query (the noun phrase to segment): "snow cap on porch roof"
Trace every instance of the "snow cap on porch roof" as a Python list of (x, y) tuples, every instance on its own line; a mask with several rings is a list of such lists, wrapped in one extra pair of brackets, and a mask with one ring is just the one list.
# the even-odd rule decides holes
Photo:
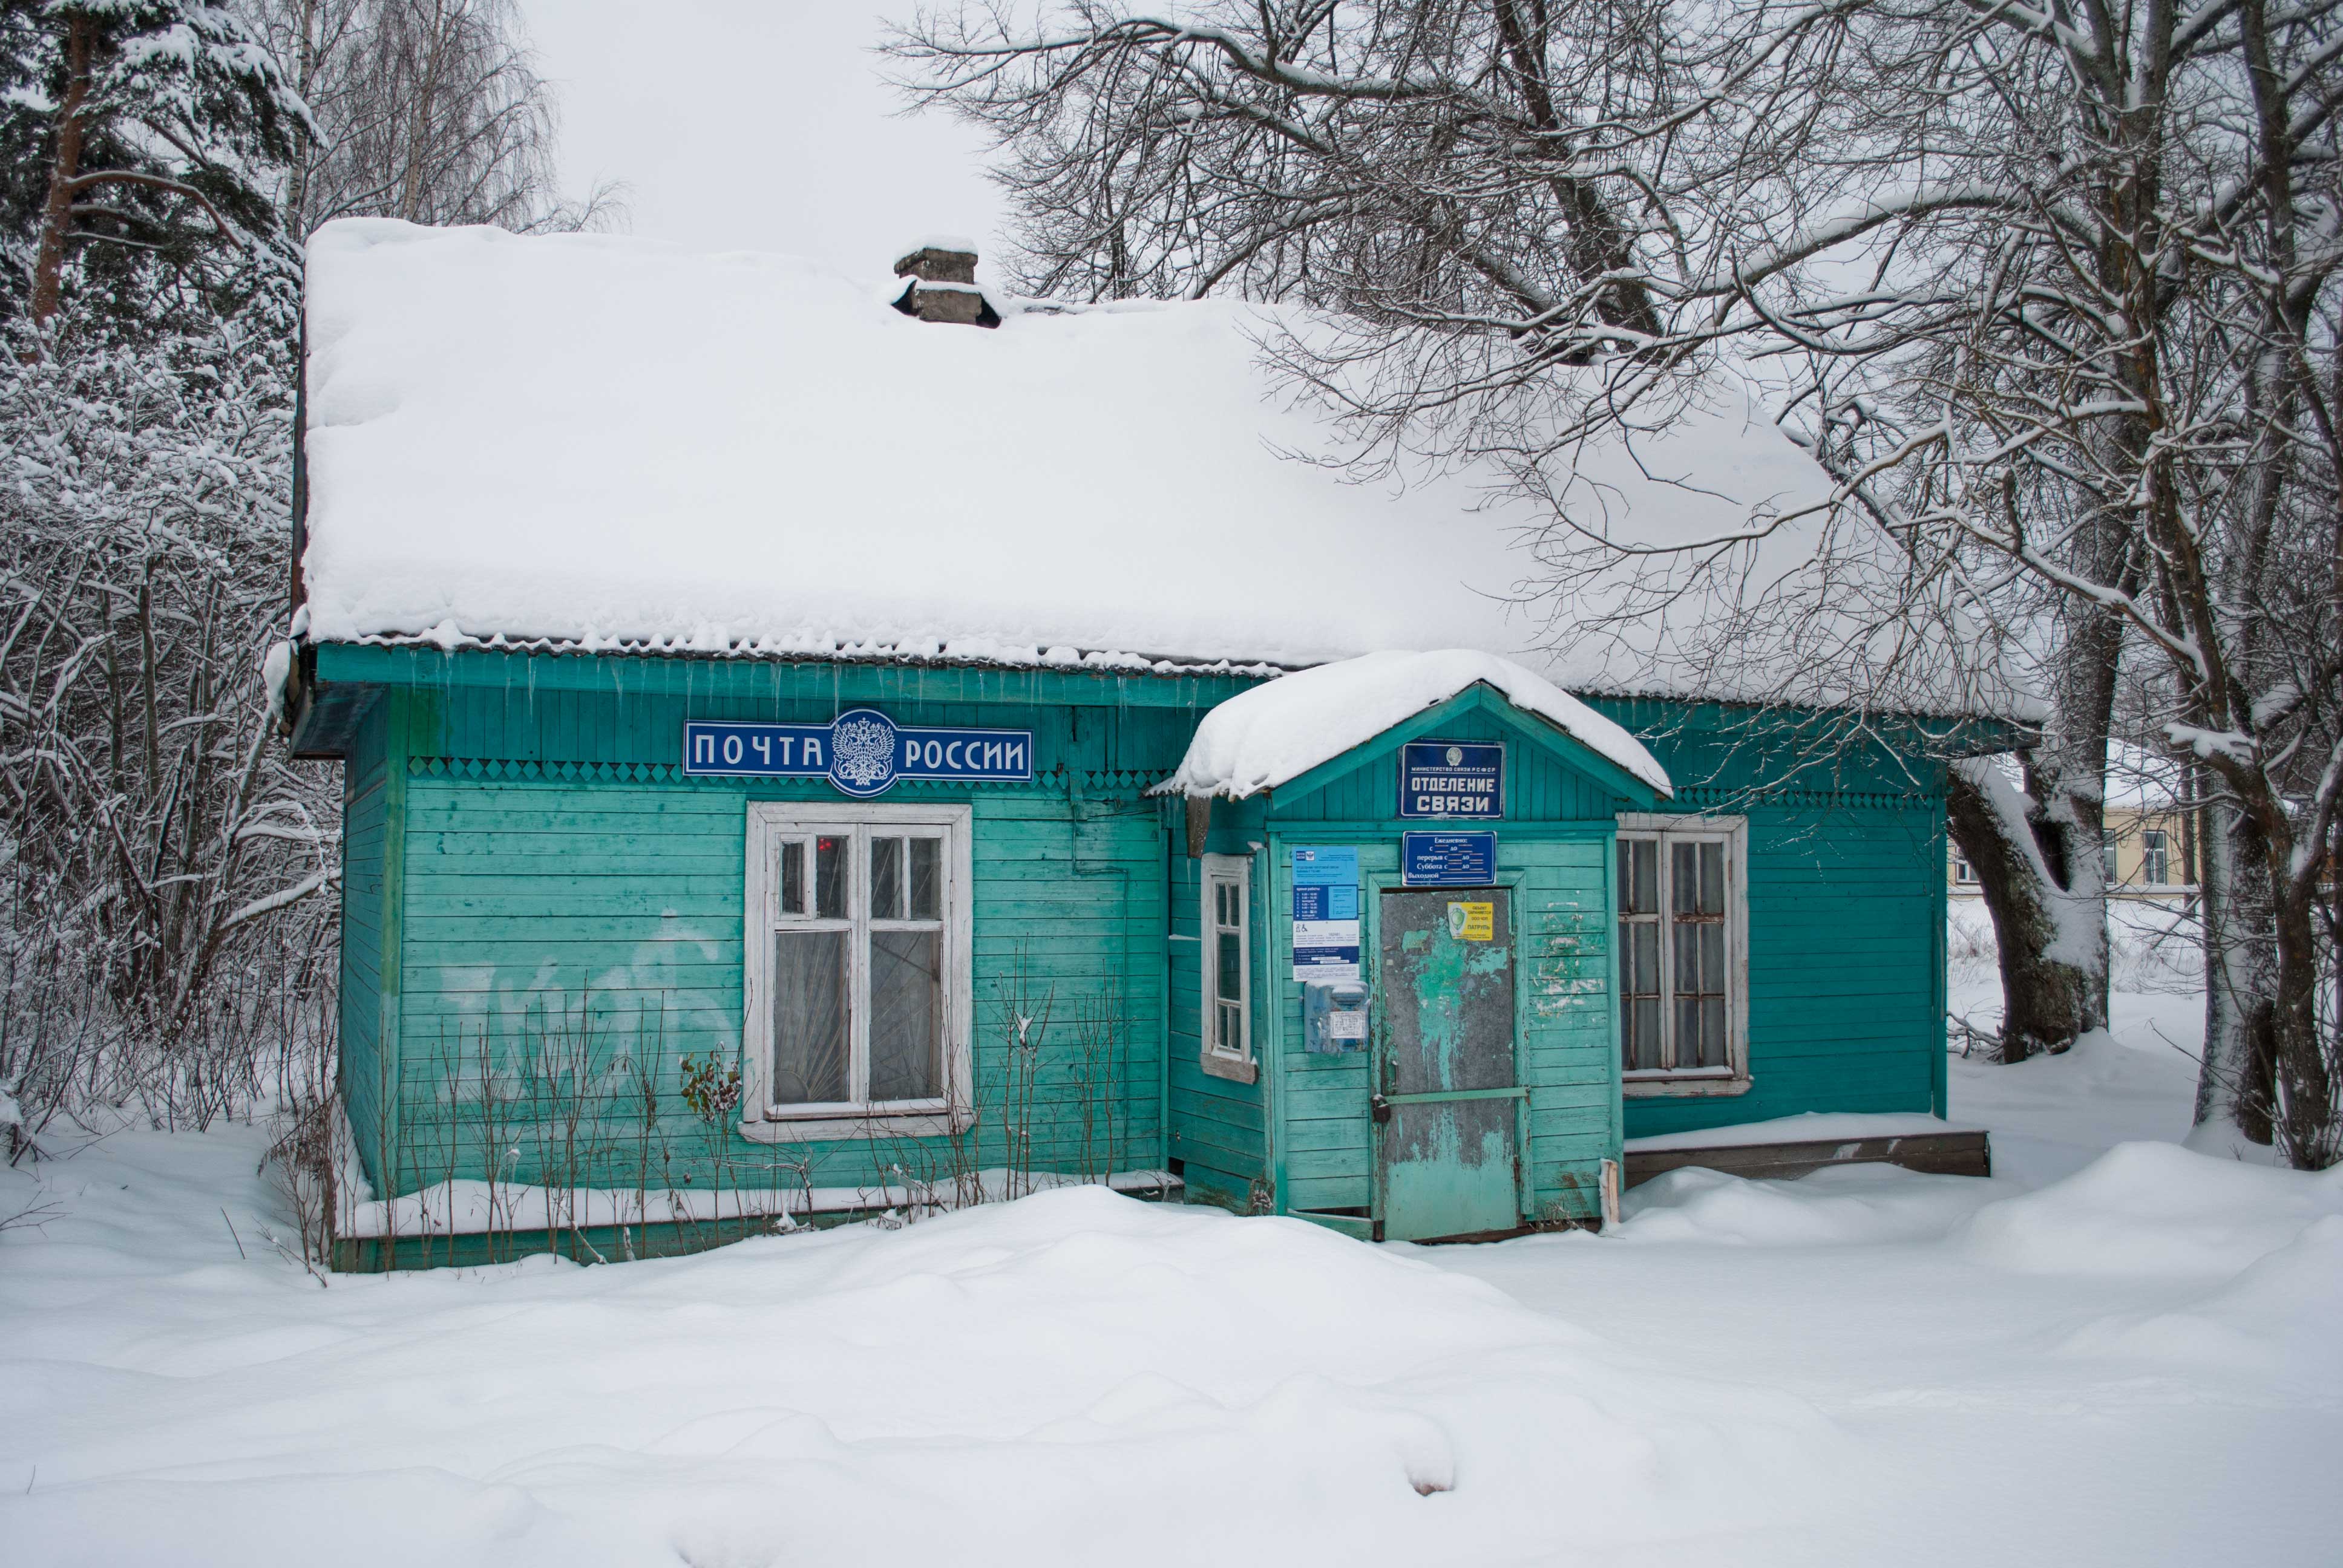
[(1629, 732), (1543, 678), (1512, 661), (1465, 648), (1427, 652), (1382, 651), (1286, 675), (1218, 704), (1203, 718), (1177, 770), (1150, 793), (1241, 799), (1290, 782), (1480, 684), (1493, 688), (1514, 708), (1543, 720), (1661, 797), (1673, 797), (1673, 787), (1664, 769)]
[[(1811, 614), (1785, 610), (1785, 588), (1814, 561), (1839, 558), (1817, 516), (1765, 527), (1828, 496), (1831, 481), (1730, 372), (1637, 410), (1633, 431), (1587, 442), (1545, 468), (1585, 525), (1645, 546), (1753, 534), (1740, 604), (1687, 592), (1661, 607), (1624, 598), (1597, 636), (1588, 594), (1558, 597), (1540, 551), (1554, 517), (1483, 467), (1409, 467), (1405, 483), (1353, 483), (1316, 462), (1341, 444), (1319, 409), (1263, 370), (1262, 342), (1283, 326), (1323, 330), (1308, 313), (1226, 299), (1071, 306), (1019, 300), (986, 284), (1002, 323), (989, 332), (918, 320), (891, 307), (904, 287), (883, 254), (859, 276), (784, 256), (700, 255), (645, 239), (339, 219), (310, 238), (305, 278), (303, 609), (295, 632), (315, 641), (794, 659), (890, 660), (1163, 673), (1226, 668), (1265, 674), (1393, 648), (1465, 647), (1510, 657), (1571, 691), (2014, 718), (2000, 685), (1964, 673), (1956, 639), (1897, 621), (1901, 552), (1857, 538), (1848, 591)], [(1752, 616), (1787, 639), (1761, 657), (1721, 657), (1704, 644)]]

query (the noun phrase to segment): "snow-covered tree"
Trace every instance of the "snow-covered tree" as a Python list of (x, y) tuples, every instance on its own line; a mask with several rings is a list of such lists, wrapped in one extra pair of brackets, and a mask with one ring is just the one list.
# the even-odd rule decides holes
[[(1968, 618), (1953, 642), (2038, 659), (2053, 710), (2018, 790), (1981, 768), (1955, 770), (1954, 822), (1992, 900), (2006, 960), (2010, 1054), (2061, 1046), (2106, 1018), (2100, 786), (2120, 660), (2127, 645), (2161, 662), (2173, 697), (2159, 730), (2218, 786), (2207, 1117), (2279, 1141), (2302, 1164), (2335, 1158), (2337, 1040), (2317, 1020), (2316, 863), (2342, 794), (2343, 621), (2332, 426), (2337, 394), (2338, 8), (2239, 0), (2115, 8), (1974, 0), (1852, 0), (1824, 6), (1629, 0), (1226, 0), (1152, 15), (1111, 0), (1073, 0), (1038, 17), (996, 9), (928, 14), (892, 42), (910, 89), (989, 130), (1019, 216), (1029, 286), (1100, 295), (1239, 291), (1328, 307), (1345, 325), (1271, 345), (1284, 367), (1347, 419), (1360, 457), (1494, 462), (1553, 513), (1536, 549), (1571, 637), (1596, 637), (1699, 603), (1702, 622), (1668, 628), (1678, 655), (1779, 671), (1779, 701), (1828, 682), (1891, 700), (1902, 663), (1942, 658), (1946, 638), (1896, 634)], [(1754, 381), (1778, 418), (1840, 481), (1830, 517), (1754, 516), (1745, 532), (1661, 549), (1611, 537), (1601, 504), (1570, 478), (1579, 443), (1653, 420), (1719, 372)], [(1745, 594), (1763, 537), (1789, 526), (1820, 529), (1819, 563), (1797, 593)], [(1906, 592), (1855, 603), (1834, 559), (1875, 561), (1881, 548), (1906, 561)]]
[(0, 401), (0, 816), (6, 835), (0, 872), (0, 1081), (35, 1116), (60, 1105), (136, 1095), (158, 1111), (214, 1114), (251, 1085), (255, 1054), (285, 1040), (282, 1017), (263, 1029), (253, 1012), (297, 1007), (327, 976), (333, 881), (336, 861), (330, 780), (323, 769), (287, 759), (273, 723), (266, 664), (283, 616), (290, 445), (290, 347), (269, 331), (235, 320), (157, 339), (60, 315), (46, 329), (14, 324)]
[(0, 35), (17, 87), (0, 110), (0, 156), (8, 166), (9, 222), (23, 248), (20, 307), (35, 323), (48, 323), (77, 287), (120, 317), (154, 323), (172, 315), (215, 314), (272, 286), (289, 300), (290, 257), (281, 237), (274, 196), (308, 117), (270, 55), (230, 10), (205, 0), (6, 0)]
[(509, 0), (237, 0), (314, 114), (318, 130), (285, 190), (286, 226), (298, 237), (339, 216), (387, 216), (426, 224), (488, 224), (524, 232), (601, 226), (619, 216), (619, 191), (605, 184), (574, 203), (558, 195), (555, 99), (532, 62), (518, 6)]

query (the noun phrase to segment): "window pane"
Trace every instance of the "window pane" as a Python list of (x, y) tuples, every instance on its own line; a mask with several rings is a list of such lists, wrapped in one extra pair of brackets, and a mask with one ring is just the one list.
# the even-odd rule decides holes
[(804, 913), (804, 845), (799, 841), (784, 841), (780, 847), (780, 907), (783, 912), (793, 915)]
[(1699, 926), (1702, 960), (1703, 991), (1721, 994), (1725, 989), (1725, 927), (1721, 921)]
[(1240, 1007), (1221, 1002), (1215, 1006), (1216, 1027), (1215, 1048), (1228, 1054), (1242, 1054), (1242, 1026)]
[(815, 844), (816, 873), (815, 877), (816, 915), (827, 919), (843, 919), (846, 914), (847, 869), (850, 839), (841, 836), (825, 836), (817, 839)]
[(1217, 996), (1222, 1000), (1237, 1001), (1242, 1000), (1242, 949), (1240, 934), (1224, 930), (1218, 935)]
[(1659, 1021), (1659, 925), (1649, 920), (1621, 922), (1622, 1050), (1624, 1070), (1655, 1069), (1662, 1066)]
[(942, 880), (940, 864), (941, 840), (934, 839), (915, 839), (908, 841), (910, 859), (909, 917), (915, 920), (940, 920)]
[(872, 931), (870, 938), (870, 1093), (874, 1101), (940, 1098), (941, 1094), (941, 932), (935, 930)]
[(785, 930), (775, 933), (772, 969), (773, 1104), (841, 1102), (849, 1097), (847, 1011), (849, 932), (841, 930)]
[(1633, 1001), (1625, 1010), (1624, 1037), (1626, 1069), (1630, 1070), (1654, 1070), (1663, 1066), (1660, 1052), (1659, 1002), (1654, 998)]
[(1674, 987), (1679, 995), (1701, 990), (1697, 936), (1698, 927), (1688, 923), (1676, 923), (1674, 927)]
[(1699, 883), (1698, 912), (1720, 916), (1725, 912), (1723, 860), (1724, 846), (1717, 842), (1703, 842), (1698, 845)]
[(871, 841), (870, 879), (871, 885), (870, 916), (875, 920), (901, 919), (904, 840), (894, 838), (874, 838)]
[(1659, 928), (1656, 922), (1635, 923), (1629, 930), (1628, 953), (1630, 963), (1629, 995), (1657, 997), (1659, 990)]
[(1694, 912), (1696, 907), (1698, 882), (1696, 861), (1697, 845), (1688, 842), (1671, 843), (1671, 904), (1674, 912), (1682, 914)]
[(1679, 1064), (1710, 1068), (1723, 1068), (1728, 1065), (1725, 1045), (1725, 1001), (1722, 996), (1710, 996), (1702, 1000), (1701, 1028), (1699, 1055), (1697, 1060)]
[(1658, 843), (1650, 839), (1621, 839), (1620, 844), (1620, 890), (1623, 913), (1651, 913), (1658, 911), (1656, 891)]

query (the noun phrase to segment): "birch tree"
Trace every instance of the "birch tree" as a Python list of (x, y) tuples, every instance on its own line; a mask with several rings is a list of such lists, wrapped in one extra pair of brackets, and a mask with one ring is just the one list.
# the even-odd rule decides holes
[(557, 162), (558, 116), (553, 93), (534, 66), (518, 7), (508, 0), (240, 0), (316, 116), (317, 135), (291, 173), (284, 196), (287, 226), (299, 236), (340, 216), (381, 216), (429, 225), (487, 224), (520, 232), (604, 226), (622, 215), (621, 191), (604, 184), (573, 203), (559, 196)]
[[(1620, 0), (1230, 0), (1161, 15), (1081, 0), (1035, 18), (997, 10), (927, 13), (890, 43), (906, 89), (987, 129), (1018, 216), (1027, 286), (1101, 296), (1232, 291), (1323, 307), (1333, 322), (1270, 343), (1276, 363), (1341, 417), (1353, 461), (1482, 461), (1548, 507), (1535, 554), (1571, 636), (1598, 637), (1700, 604), (1700, 623), (1667, 628), (1680, 652), (1779, 671), (1778, 700), (1795, 701), (1835, 660), (1840, 691), (1891, 702), (1904, 666), (1996, 643), (2040, 660), (2053, 708), (2018, 789), (1978, 767), (1953, 770), (1953, 823), (1986, 883), (2006, 959), (2008, 1055), (2062, 1047), (2107, 1016), (2100, 787), (2119, 662), (2129, 647), (2170, 675), (2161, 734), (2219, 785), (2211, 860), (2221, 869), (2204, 1114), (2313, 1165), (2334, 1158), (2336, 1040), (2317, 1021), (2316, 865), (2336, 812), (2339, 535), (2334, 499), (2337, 6), (2225, 0), (2130, 6), (1856, 0), (1828, 5)], [(1614, 536), (1571, 471), (1574, 450), (1654, 422), (1715, 377), (1742, 377), (1838, 481), (1824, 514), (1755, 514), (1739, 533), (1659, 547)], [(1800, 593), (1746, 593), (1764, 540), (1802, 528), (1820, 540)], [(1862, 601), (1835, 562), (1880, 558), (1904, 562), (1899, 592)]]

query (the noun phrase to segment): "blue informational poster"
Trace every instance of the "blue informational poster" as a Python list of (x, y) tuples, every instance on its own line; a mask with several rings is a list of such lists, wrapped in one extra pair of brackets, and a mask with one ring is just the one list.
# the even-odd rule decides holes
[(1298, 981), (1356, 981), (1360, 977), (1360, 855), (1355, 846), (1296, 847), (1292, 852), (1293, 978)]
[(1495, 819), (1504, 815), (1504, 748), (1502, 743), (1435, 740), (1406, 743), (1402, 749), (1398, 816), (1403, 819), (1440, 818)]
[(1408, 886), (1484, 886), (1494, 882), (1496, 871), (1496, 834), (1491, 831), (1413, 831), (1402, 833), (1403, 881)]

